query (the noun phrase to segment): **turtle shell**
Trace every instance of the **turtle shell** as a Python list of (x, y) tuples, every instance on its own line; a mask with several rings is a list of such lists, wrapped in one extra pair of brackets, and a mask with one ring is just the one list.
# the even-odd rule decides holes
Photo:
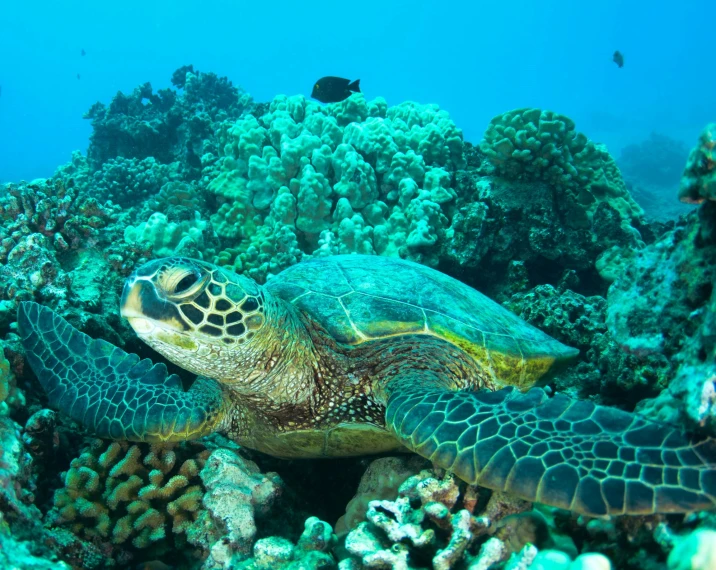
[(433, 335), (454, 344), (473, 356), (492, 377), (498, 387), (509, 384), (524, 388), (529, 387), (557, 365), (575, 357), (579, 351), (566, 346), (529, 324), (476, 290), (455, 279), (428, 267), (404, 260), (378, 256), (354, 255), (340, 255), (303, 262), (286, 269), (266, 284), (268, 290), (308, 314), (327, 330), (337, 341), (351, 345), (399, 335)]

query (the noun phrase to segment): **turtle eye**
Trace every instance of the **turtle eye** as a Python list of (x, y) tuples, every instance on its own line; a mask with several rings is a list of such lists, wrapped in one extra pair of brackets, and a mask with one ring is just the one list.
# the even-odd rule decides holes
[(175, 298), (183, 298), (193, 294), (200, 286), (202, 281), (202, 276), (197, 269), (187, 269), (183, 270), (179, 270), (173, 273), (168, 274), (161, 285), (167, 296)]
[(190, 273), (181, 278), (175, 287), (173, 293), (178, 294), (182, 293), (187, 290), (197, 282), (199, 278), (195, 273)]

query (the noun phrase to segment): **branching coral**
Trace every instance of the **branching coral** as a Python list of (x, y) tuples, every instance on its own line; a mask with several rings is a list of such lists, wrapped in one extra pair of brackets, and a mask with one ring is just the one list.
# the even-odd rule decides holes
[[(390, 567), (405, 568), (421, 566), (417, 561), (431, 561), (434, 569), (441, 570), (452, 568), (462, 561), (472, 544), (488, 531), (491, 521), (486, 517), (477, 517), (471, 512), (477, 503), (476, 487), (462, 489), (455, 478), (450, 475), (438, 480), (430, 471), (424, 471), (417, 475), (409, 478), (400, 487), (398, 500), (382, 500), (370, 502), (366, 516), (368, 522), (362, 522), (346, 536), (345, 547), (354, 559), (354, 568), (379, 568)], [(510, 552), (504, 550), (499, 558)], [(414, 562), (408, 566), (409, 559)]]
[(77, 459), (73, 460), (69, 470), (63, 474), (64, 486), (55, 493), (54, 508), (50, 515), (51, 524), (69, 527), (76, 535), (117, 545), (129, 543), (139, 550), (159, 543), (165, 547), (184, 544), (201, 512), (201, 502), (204, 492), (199, 475), (209, 451), (186, 444), (172, 447), (121, 442), (108, 443), (96, 439)]

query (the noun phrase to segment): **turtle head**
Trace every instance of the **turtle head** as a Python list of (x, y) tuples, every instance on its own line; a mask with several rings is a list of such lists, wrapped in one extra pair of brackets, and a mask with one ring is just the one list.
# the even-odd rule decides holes
[(193, 259), (172, 257), (148, 262), (135, 271), (126, 281), (121, 300), (121, 312), (141, 339), (174, 363), (192, 372), (226, 382), (232, 382), (242, 375), (242, 369), (252, 366), (253, 354), (260, 352), (261, 333), (266, 327), (267, 293), (254, 281), (217, 266)]

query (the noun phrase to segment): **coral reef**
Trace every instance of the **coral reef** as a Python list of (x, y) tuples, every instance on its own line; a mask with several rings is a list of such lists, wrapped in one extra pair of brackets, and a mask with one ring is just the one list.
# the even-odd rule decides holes
[(139, 204), (158, 195), (166, 184), (180, 180), (182, 176), (180, 163), (176, 162), (168, 164), (159, 163), (154, 157), (148, 157), (141, 159), (133, 157), (127, 158), (122, 156), (105, 161), (98, 170), (93, 173), (88, 191), (97, 196), (101, 196), (125, 207)]
[(656, 358), (669, 363), (669, 387), (653, 402), (642, 409), (670, 421), (685, 421), (693, 425), (714, 429), (716, 416), (716, 369), (713, 364), (716, 357), (713, 332), (716, 309), (713, 296), (716, 262), (716, 242), (702, 238), (702, 226), (695, 214), (677, 223), (677, 227), (656, 243), (638, 252), (633, 261), (610, 288), (608, 297), (607, 324), (614, 340), (626, 351), (642, 362)]
[(604, 403), (622, 405), (629, 403), (633, 406), (645, 397), (657, 395), (668, 383), (674, 369), (669, 359), (662, 354), (643, 355), (639, 357), (626, 350), (614, 339), (607, 326), (607, 301), (601, 296), (585, 297), (568, 289), (542, 285), (523, 293), (516, 294), (504, 304), (517, 315), (568, 345), (580, 349), (581, 360), (576, 366), (561, 373), (552, 382), (559, 391), (571, 393), (575, 398), (586, 399), (599, 395)]
[(106, 227), (117, 219), (118, 209), (100, 205), (96, 199), (79, 194), (71, 187), (66, 186), (60, 179), (6, 186), (5, 191), (0, 197), (0, 260), (7, 261), (12, 249), (22, 237), (34, 233), (40, 234), (52, 240), (52, 248), (59, 252), (91, 247), (99, 242), (101, 234), (99, 230)]
[(202, 252), (207, 251), (205, 236), (208, 231), (208, 222), (201, 219), (200, 213), (195, 211), (191, 218), (178, 221), (169, 221), (168, 216), (160, 212), (153, 213), (146, 222), (142, 222), (137, 227), (129, 225), (125, 228), (124, 239), (128, 244), (136, 244), (143, 241), (150, 242), (155, 257), (165, 257), (174, 255), (189, 248), (193, 248), (199, 254), (192, 257), (203, 257)]
[(323, 255), (357, 252), (399, 256), (436, 264), (437, 241), (449, 221), (450, 204), (456, 197), (452, 184), (454, 170), (464, 164), (462, 135), (446, 113), (436, 106), (405, 103), (389, 109), (381, 98), (368, 103), (359, 93), (341, 103), (325, 107), (299, 96), (275, 98), (266, 114), (258, 118), (249, 115), (219, 132), (221, 168), (207, 186), (217, 203), (217, 212), (210, 218), (219, 236), (226, 239), (230, 248), (216, 259), (220, 263), (229, 263), (260, 281), (307, 255)]
[(390, 108), (381, 97), (370, 101), (358, 93), (337, 104), (321, 105), (300, 96), (280, 96), (260, 105), (225, 78), (184, 66), (171, 77), (174, 88), (154, 92), (148, 83), (89, 110), (93, 133), (87, 157), (78, 152), (49, 179), (0, 187), (0, 442), (0, 566), (50, 568), (161, 567), (159, 561), (186, 570), (342, 568), (606, 569), (651, 570), (655, 568), (708, 568), (713, 559), (713, 515), (602, 520), (579, 517), (464, 484), (411, 455), (373, 460), (354, 493), (315, 516), (317, 504), (302, 504), (304, 494), (332, 500), (334, 489), (300, 489), (298, 485), (317, 485), (318, 462), (291, 486), (276, 462), (215, 437), (172, 446), (88, 441), (69, 419), (45, 408), (46, 400), (25, 363), (15, 324), (17, 302), (32, 299), (50, 306), (80, 330), (155, 359), (116, 314), (123, 280), (139, 263), (166, 255), (184, 255), (213, 261), (263, 282), (287, 267), (314, 256), (357, 253), (402, 257), (433, 266), (480, 289), (552, 336), (580, 350), (579, 363), (550, 380), (548, 389), (627, 408), (716, 435), (716, 302), (714, 298), (716, 251), (714, 124), (707, 127), (687, 161), (678, 197), (699, 209), (675, 223), (645, 221), (638, 199), (650, 200), (651, 185), (675, 185), (679, 146), (656, 134), (643, 144), (626, 148), (620, 161), (636, 201), (605, 147), (587, 139), (566, 116), (537, 109), (518, 109), (493, 118), (479, 147), (467, 143), (445, 110), (408, 101)]
[(197, 178), (200, 172), (201, 157), (208, 149), (217, 123), (224, 120), (235, 119), (252, 106), (250, 97), (234, 86), (225, 78), (220, 78), (212, 73), (204, 73), (194, 70), (193, 66), (185, 66), (175, 72), (171, 82), (182, 91), (181, 95), (170, 89), (162, 89), (155, 93), (149, 82), (138, 87), (129, 95), (118, 92), (109, 105), (96, 102), (84, 116), (92, 122), (93, 131), (88, 152), (88, 162), (94, 172), (111, 159), (121, 158), (142, 160), (151, 157), (163, 164), (178, 163), (182, 165), (184, 176), (188, 178)]
[(49, 514), (49, 525), (67, 526), (79, 537), (112, 545), (130, 544), (139, 549), (167, 542), (166, 547), (180, 547), (195, 531), (204, 493), (199, 474), (209, 453), (201, 447), (198, 452), (189, 445), (171, 447), (132, 445), (125, 442), (108, 443), (96, 439), (77, 459), (73, 460), (69, 470), (63, 474), (64, 487), (55, 492), (54, 508)]
[(641, 210), (628, 193), (615, 162), (603, 146), (593, 143), (583, 134), (576, 131), (574, 122), (562, 115), (538, 109), (518, 109), (493, 118), (486, 131), (480, 147), (499, 174), (508, 179), (545, 181), (560, 194), (560, 198), (575, 204), (573, 215), (564, 221), (567, 226), (586, 227), (598, 205), (607, 201), (627, 220), (641, 215)]
[(0, 567), (10, 570), (20, 569), (25, 570), (71, 570), (71, 566), (62, 561), (52, 560), (32, 554), (31, 549), (31, 545), (26, 542), (19, 542), (15, 540), (10, 536), (7, 536), (0, 532)]
[(699, 144), (693, 148), (688, 158), (686, 168), (682, 177), (679, 192), (679, 198), (682, 202), (691, 203), (701, 203), (707, 200), (716, 200), (716, 122), (707, 126), (700, 135)]
[(604, 202), (595, 207), (587, 228), (572, 228), (564, 222), (571, 217), (576, 204), (565, 200), (555, 200), (552, 187), (543, 182), (508, 181), (498, 177), (485, 177), (475, 170), (461, 173), (458, 179), (458, 197), (451, 225), (446, 231), (440, 256), (440, 269), (454, 275), (501, 301), (507, 300), (512, 294), (540, 284), (558, 285), (567, 281), (570, 288), (583, 294), (605, 293), (611, 276), (598, 274), (597, 263), (599, 258), (614, 247), (639, 249), (647, 237), (640, 219), (633, 219), (629, 224), (609, 202)]
[(112, 560), (150, 560), (154, 557), (163, 557), (168, 560), (183, 556), (206, 569), (227, 568), (250, 553), (256, 539), (256, 519), (266, 515), (282, 493), (282, 482), (274, 473), (262, 474), (254, 463), (241, 457), (229, 449), (209, 449), (203, 445), (189, 442), (176, 445), (152, 445), (94, 440), (71, 464), (67, 472), (62, 474), (63, 486), (54, 493), (53, 506), (45, 519), (52, 535), (67, 528), (72, 534), (56, 541), (55, 550), (76, 566), (84, 567), (80, 562), (99, 550)]

